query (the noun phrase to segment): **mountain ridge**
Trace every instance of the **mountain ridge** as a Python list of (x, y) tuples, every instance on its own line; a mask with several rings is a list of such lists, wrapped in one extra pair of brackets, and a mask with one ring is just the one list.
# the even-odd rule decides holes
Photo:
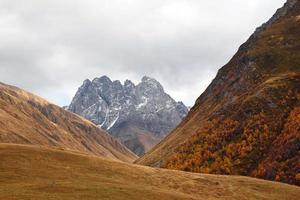
[(299, 131), (300, 71), (300, 23), (299, 19), (300, 13), (300, 1), (289, 0), (269, 21), (260, 28), (240, 47), (238, 51), (228, 63), (219, 70), (215, 78), (206, 90), (200, 96), (184, 121), (161, 142), (144, 156), (136, 161), (139, 164), (189, 171), (219, 174), (234, 174), (245, 175), (299, 185), (300, 160)]
[(132, 152), (115, 140), (108, 134), (104, 132), (87, 120), (63, 109), (37, 96), (16, 87), (0, 83), (0, 143), (7, 143), (26, 144), (47, 146), (55, 148), (60, 148), (75, 151), (122, 160), (122, 161), (131, 162), (137, 158)]
[[(165, 92), (163, 87), (158, 81), (151, 77), (145, 76), (141, 79), (141, 82), (136, 85), (131, 80), (126, 80), (123, 85), (119, 80), (112, 81), (107, 75), (91, 80), (86, 79), (80, 87), (77, 92), (68, 108), (69, 111), (76, 113), (95, 123), (98, 126), (106, 130), (112, 135), (117, 138), (134, 152), (140, 156), (151, 147), (158, 142), (182, 120), (186, 115), (188, 111), (187, 107), (181, 102), (177, 102), (169, 95)], [(142, 135), (147, 136), (142, 140), (140, 137)], [(145, 138), (151, 139), (148, 142)]]

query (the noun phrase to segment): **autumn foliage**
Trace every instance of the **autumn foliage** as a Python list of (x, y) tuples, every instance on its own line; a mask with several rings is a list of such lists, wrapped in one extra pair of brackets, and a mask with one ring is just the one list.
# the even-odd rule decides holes
[(164, 167), (168, 168), (195, 172), (219, 174), (224, 174), (247, 175), (299, 185), (300, 159), (300, 78), (297, 76), (281, 79), (277, 79), (263, 86), (260, 93), (260, 97), (252, 96), (251, 98), (244, 100), (241, 106), (236, 106), (236, 111), (228, 111), (231, 115), (214, 118), (203, 123), (192, 137), (176, 149), (176, 153), (165, 163)]
[(300, 1), (294, 1), (293, 6), (285, 6), (266, 24), (255, 32), (245, 43), (241, 45), (238, 51), (228, 63), (219, 70), (215, 78), (205, 91), (200, 96), (184, 121), (165, 139), (150, 152), (141, 158), (138, 163), (148, 165), (195, 172), (223, 174), (245, 175), (299, 185), (300, 163), (300, 124), (299, 114), (300, 104)]

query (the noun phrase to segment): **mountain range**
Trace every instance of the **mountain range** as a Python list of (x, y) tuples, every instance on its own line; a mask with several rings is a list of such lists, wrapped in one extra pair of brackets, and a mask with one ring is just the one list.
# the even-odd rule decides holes
[[(268, 200), (300, 200), (300, 0), (288, 0), (269, 21), (257, 29), (253, 35), (242, 45), (230, 61), (220, 69), (216, 77), (187, 114), (187, 108), (167, 95), (159, 82), (146, 76), (138, 85), (126, 80), (123, 86), (119, 81), (111, 81), (107, 76), (85, 81), (76, 94), (70, 106), (65, 109), (50, 103), (46, 100), (22, 89), (0, 82), (0, 199), (22, 199), (26, 200), (51, 199), (74, 200), (78, 199), (147, 200), (157, 199), (172, 200), (219, 200), (261, 199)], [(126, 145), (141, 155), (149, 149), (147, 153), (139, 158)], [(167, 134), (177, 122), (177, 127)], [(150, 149), (160, 139), (163, 140)]]
[(175, 130), (143, 157), (135, 163), (153, 166), (195, 172), (218, 174), (234, 174), (250, 176), (300, 185), (300, 2), (296, 0), (288, 0), (284, 6), (278, 10), (270, 20), (255, 31), (248, 41), (243, 44), (228, 64), (221, 68), (215, 78), (206, 90), (198, 99), (186, 118)]
[(70, 111), (80, 115), (89, 120), (98, 126), (107, 131), (113, 136), (138, 155), (142, 155), (149, 150), (163, 138), (173, 129), (177, 126), (188, 113), (187, 107), (181, 102), (177, 102), (169, 95), (165, 92), (161, 84), (156, 80), (147, 76), (143, 77), (140, 83), (136, 85), (131, 80), (126, 80), (123, 85), (119, 80), (113, 81), (105, 75), (92, 81), (87, 79), (78, 90), (70, 105), (66, 108)]

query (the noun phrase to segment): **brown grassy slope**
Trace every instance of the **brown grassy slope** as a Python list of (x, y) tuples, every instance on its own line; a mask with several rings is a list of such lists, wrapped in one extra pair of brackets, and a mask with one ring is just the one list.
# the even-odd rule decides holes
[(55, 147), (78, 151), (120, 160), (130, 162), (137, 158), (133, 153), (106, 133), (91, 123), (84, 119), (44, 100), (41, 98), (15, 87), (0, 83), (0, 143), (7, 143), (28, 144)]
[(300, 188), (284, 184), (243, 177), (233, 176), (226, 176), (195, 174), (183, 172), (152, 168), (118, 162), (97, 157), (31, 146), (7, 145), (0, 145), (0, 199), (12, 200), (15, 199), (31, 200), (40, 199), (62, 199), (66, 200), (87, 199), (134, 200), (162, 199), (167, 200), (182, 200), (186, 199), (211, 200), (215, 199), (242, 200), (260, 199), (269, 200), (298, 200), (300, 197)]
[(158, 166), (189, 171), (219, 174), (238, 174), (247, 175), (290, 183), (299, 185), (300, 161), (300, 131), (299, 127), (300, 87), (300, 2), (293, 0), (294, 4), (283, 17), (278, 18), (270, 24), (254, 34), (246, 43), (242, 45), (237, 53), (226, 66), (220, 69), (216, 77), (206, 91), (201, 95), (185, 120), (165, 139), (148, 153), (137, 161), (136, 163), (153, 166)]

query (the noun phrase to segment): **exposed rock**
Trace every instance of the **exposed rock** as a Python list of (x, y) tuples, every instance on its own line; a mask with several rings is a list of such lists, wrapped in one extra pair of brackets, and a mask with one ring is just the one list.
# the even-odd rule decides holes
[[(151, 147), (159, 141), (174, 128), (176, 127), (186, 115), (188, 111), (187, 107), (181, 102), (177, 102), (170, 97), (164, 90), (161, 84), (155, 79), (145, 76), (140, 83), (136, 85), (127, 79), (123, 86), (120, 81), (111, 81), (106, 75), (91, 81), (87, 79), (79, 89), (68, 108), (68, 110), (78, 114), (89, 120), (118, 138), (125, 144), (131, 144), (128, 147), (140, 156), (149, 148), (144, 146), (150, 141), (141, 141), (137, 139), (138, 132), (150, 135), (145, 138), (151, 138)], [(135, 130), (131, 134), (127, 130)], [(133, 146), (132, 140), (137, 140)], [(126, 129), (123, 128), (126, 122)]]

